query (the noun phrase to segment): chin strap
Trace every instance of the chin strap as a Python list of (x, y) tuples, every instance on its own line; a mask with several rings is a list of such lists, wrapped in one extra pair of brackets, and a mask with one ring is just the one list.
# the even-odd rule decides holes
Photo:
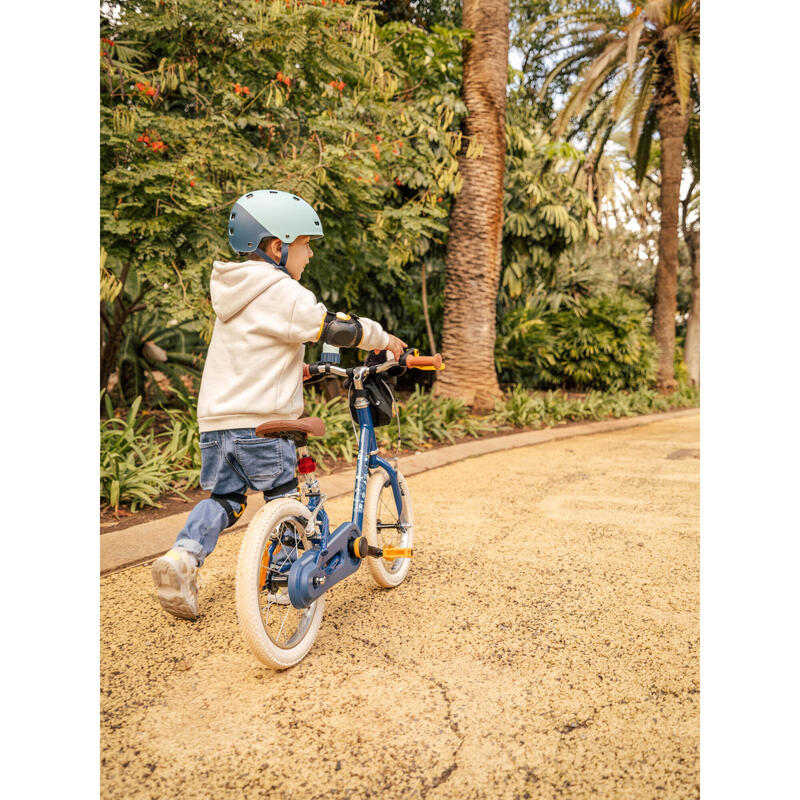
[(265, 260), (284, 272), (288, 275), (291, 275), (286, 268), (285, 265), (288, 259), (289, 244), (285, 242), (281, 242), (281, 256), (280, 263), (275, 262), (273, 258), (259, 248), (256, 248), (253, 252), (257, 253)]

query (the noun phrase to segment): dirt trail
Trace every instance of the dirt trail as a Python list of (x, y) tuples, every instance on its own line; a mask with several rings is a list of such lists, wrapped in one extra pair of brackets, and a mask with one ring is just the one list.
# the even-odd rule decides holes
[[(174, 619), (160, 610), (145, 566), (101, 579), (101, 794), (103, 798), (401, 798), (691, 798), (699, 796), (699, 416), (692, 416), (475, 458), (409, 478), (415, 511), (415, 558), (408, 580), (396, 590), (378, 589), (365, 568), (329, 592), (321, 633), (307, 658), (295, 668), (277, 674), (259, 665), (245, 648), (235, 618), (234, 573), (241, 532), (224, 536), (202, 570), (201, 617), (195, 623)], [(334, 525), (349, 517), (350, 502), (344, 497), (328, 504)]]

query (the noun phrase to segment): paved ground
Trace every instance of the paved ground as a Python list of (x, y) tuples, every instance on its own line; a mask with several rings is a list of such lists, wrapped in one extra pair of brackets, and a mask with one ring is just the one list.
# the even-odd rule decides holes
[[(699, 793), (699, 419), (698, 415), (474, 458), (409, 478), (415, 509), (415, 560), (408, 580), (390, 592), (373, 586), (365, 568), (330, 592), (321, 634), (306, 660), (291, 670), (276, 674), (258, 664), (244, 647), (235, 618), (233, 575), (241, 532), (224, 537), (202, 571), (201, 619), (191, 623), (166, 616), (157, 604), (146, 566), (115, 573), (101, 580), (102, 798), (459, 798), (694, 798)], [(334, 524), (350, 514), (346, 497), (329, 505)]]

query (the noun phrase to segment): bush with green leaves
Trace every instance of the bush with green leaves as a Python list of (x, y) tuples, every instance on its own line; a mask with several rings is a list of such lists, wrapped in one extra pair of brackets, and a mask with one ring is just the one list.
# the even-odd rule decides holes
[[(538, 428), (570, 422), (636, 415), (699, 405), (699, 391), (682, 382), (677, 391), (666, 396), (649, 389), (627, 392), (589, 392), (583, 397), (569, 397), (561, 391), (534, 392), (517, 385), (499, 401), (491, 414), (482, 417), (472, 416), (462, 401), (434, 396), (418, 387), (404, 400), (398, 403), (401, 425), (400, 446), (406, 450), (422, 449), (467, 436), (478, 437), (515, 428)], [(183, 491), (198, 485), (201, 462), (196, 416), (182, 411), (170, 411), (162, 432), (155, 432), (154, 415), (140, 415), (141, 398), (135, 400), (126, 416), (118, 419), (107, 395), (104, 399), (108, 416), (101, 424), (101, 502), (118, 510), (120, 503), (129, 504), (134, 512), (140, 505), (157, 506), (158, 497), (169, 492), (184, 496)], [(333, 462), (354, 460), (357, 450), (357, 441), (346, 398), (338, 397), (327, 400), (313, 387), (306, 392), (306, 415), (321, 417), (326, 425), (325, 437), (309, 439), (309, 451), (316, 459), (322, 472), (329, 470)], [(375, 430), (379, 445), (390, 454), (396, 450), (399, 441), (395, 421)]]
[(193, 488), (199, 481), (201, 461), (196, 417), (188, 412), (168, 411), (168, 426), (159, 433), (155, 432), (155, 416), (140, 414), (141, 396), (135, 399), (125, 417), (117, 418), (108, 394), (103, 394), (107, 418), (101, 421), (100, 454), (100, 497), (102, 506), (112, 506), (117, 513), (121, 503), (129, 505), (132, 512), (141, 505), (158, 506), (157, 498), (169, 491), (187, 499), (182, 490)]
[(553, 391), (545, 392), (530, 391), (518, 385), (504, 395), (503, 399), (498, 401), (487, 420), (499, 426), (510, 426), (516, 428), (537, 428), (554, 426), (562, 423), (586, 420), (599, 420), (611, 417), (617, 418), (697, 406), (699, 402), (699, 390), (682, 381), (673, 393), (665, 395), (648, 388), (631, 391), (618, 391), (610, 392), (590, 391), (583, 397), (569, 397), (566, 393)]
[(265, 186), (297, 193), (314, 205), (322, 218), (326, 237), (316, 245), (319, 270), (310, 267), (306, 281), (321, 301), (343, 309), (352, 308), (393, 326), (391, 291), (407, 278), (403, 267), (446, 232), (446, 209), (439, 199), (459, 188), (456, 156), (463, 142), (458, 123), (465, 110), (460, 94), (460, 47), (468, 32), (433, 25), (430, 32), (399, 21), (379, 27), (370, 4), (235, 0), (222, 4), (209, 0), (168, 0), (153, 4), (120, 0), (101, 13), (100, 76), (101, 108), (101, 243), (106, 254), (103, 268), (101, 389), (115, 365), (120, 341), (132, 315), (159, 308), (164, 320), (201, 320), (207, 338), (213, 317), (207, 294), (212, 260), (232, 258), (226, 237), (226, 218), (233, 203), (245, 190)]
[(564, 306), (554, 311), (544, 300), (510, 311), (502, 318), (496, 344), (496, 364), (501, 381), (520, 384), (532, 388), (570, 388), (612, 391), (644, 388), (654, 379), (656, 346), (649, 329), (648, 310), (640, 300), (622, 291), (589, 297), (574, 306)]

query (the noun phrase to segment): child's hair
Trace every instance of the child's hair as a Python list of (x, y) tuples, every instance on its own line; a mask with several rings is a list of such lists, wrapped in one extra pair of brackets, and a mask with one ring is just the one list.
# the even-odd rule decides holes
[[(273, 236), (263, 237), (258, 246), (259, 249), (266, 253), (270, 241), (279, 238)], [(249, 257), (253, 255), (253, 253), (244, 252), (240, 252), (237, 254), (241, 257)], [(260, 258), (260, 256), (257, 257)]]

